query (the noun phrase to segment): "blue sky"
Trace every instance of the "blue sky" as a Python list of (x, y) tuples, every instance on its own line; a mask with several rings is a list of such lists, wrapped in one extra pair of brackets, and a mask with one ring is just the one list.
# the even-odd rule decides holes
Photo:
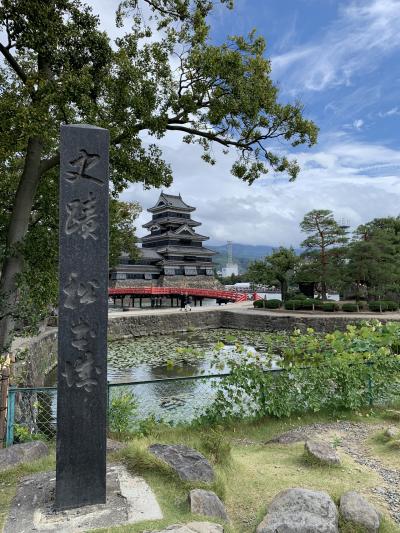
[[(332, 209), (338, 219), (346, 219), (354, 227), (375, 217), (399, 214), (400, 174), (400, 144), (399, 137), (400, 115), (400, 0), (236, 0), (233, 12), (220, 7), (211, 20), (213, 42), (221, 42), (230, 34), (246, 34), (254, 28), (267, 40), (267, 56), (272, 61), (272, 77), (280, 88), (280, 99), (284, 102), (300, 99), (304, 105), (304, 114), (315, 121), (320, 128), (319, 144), (311, 149), (299, 147), (295, 152), (303, 171), (294, 184), (281, 177), (270, 176), (249, 187), (228, 174), (233, 155), (225, 156), (217, 152), (217, 165), (211, 167), (202, 162), (197, 148), (181, 144), (179, 135), (167, 135), (161, 142), (165, 157), (171, 163), (174, 173), (174, 183), (169, 192), (174, 194), (180, 192), (187, 202), (198, 207), (197, 219), (203, 222), (202, 233), (210, 235), (212, 243), (220, 243), (229, 240), (250, 244), (297, 245), (303, 238), (297, 227), (305, 212), (315, 208)], [(146, 208), (155, 202), (159, 191), (144, 191), (140, 185), (134, 185), (124, 195), (124, 199), (137, 200)], [(100, 14), (104, 27), (111, 32), (109, 11), (115, 7), (116, 1), (92, 0), (93, 9)], [(139, 224), (148, 219), (148, 213), (143, 213)]]

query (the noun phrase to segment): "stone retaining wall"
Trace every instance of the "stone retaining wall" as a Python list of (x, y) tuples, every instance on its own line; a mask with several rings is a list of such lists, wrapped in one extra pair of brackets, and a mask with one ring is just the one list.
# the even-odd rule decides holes
[(221, 312), (217, 309), (204, 312), (178, 312), (173, 313), (163, 312), (159, 314), (150, 315), (146, 314), (129, 315), (122, 317), (110, 317), (108, 328), (108, 336), (109, 340), (114, 340), (134, 336), (143, 336), (157, 334), (167, 334), (195, 329), (213, 329), (221, 327)]
[[(362, 320), (368, 319), (368, 317), (362, 318), (351, 316), (334, 316), (330, 315), (321, 317), (313, 315), (308, 316), (284, 315), (279, 313), (273, 314), (264, 314), (264, 312), (257, 312), (223, 311), (221, 315), (220, 327), (238, 329), (244, 329), (269, 332), (299, 329), (304, 332), (307, 328), (312, 328), (316, 331), (321, 332), (332, 332), (336, 330), (345, 330), (347, 325), (356, 323)], [(383, 322), (389, 321), (390, 317), (385, 319), (379, 319)]]
[(32, 387), (37, 387), (44, 386), (45, 378), (47, 374), (57, 363), (57, 355), (58, 351), (57, 346), (57, 328), (51, 328), (34, 337), (30, 338), (18, 338), (13, 342), (12, 350), (16, 357), (16, 363), (14, 369), (14, 373), (17, 377), (18, 381), (21, 381), (25, 386)]
[[(216, 308), (199, 312), (177, 312), (169, 313), (165, 311), (158, 314), (140, 314), (121, 316), (109, 316), (108, 335), (109, 340), (116, 340), (130, 337), (172, 333), (176, 332), (189, 331), (193, 329), (210, 329), (221, 328), (244, 329), (269, 332), (286, 330), (291, 331), (295, 328), (305, 331), (309, 327), (321, 332), (331, 332), (335, 330), (344, 330), (347, 325), (372, 317), (336, 316), (302, 316), (266, 313), (252, 310), (245, 311), (231, 307), (227, 309), (220, 309)], [(24, 370), (24, 383), (28, 386), (43, 386), (46, 374), (57, 363), (57, 329), (53, 328), (34, 338), (18, 340), (13, 348), (16, 353), (20, 350), (28, 350), (29, 356), (25, 365), (17, 365), (17, 372)], [(383, 322), (397, 319), (387, 316), (379, 319)]]

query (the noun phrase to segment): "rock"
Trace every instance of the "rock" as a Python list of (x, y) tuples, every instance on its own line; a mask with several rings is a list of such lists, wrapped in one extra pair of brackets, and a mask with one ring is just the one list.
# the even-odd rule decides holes
[(172, 467), (177, 473), (180, 478), (185, 481), (197, 481), (212, 482), (214, 478), (213, 468), (204, 456), (197, 451), (183, 445), (172, 445), (154, 444), (149, 447), (149, 451)]
[(289, 431), (272, 438), (265, 442), (265, 444), (275, 443), (280, 444), (290, 444), (299, 442), (304, 441), (308, 438), (307, 437), (306, 435), (300, 432), (295, 432)]
[(305, 444), (305, 449), (307, 454), (322, 464), (333, 465), (339, 465), (341, 461), (338, 455), (333, 447), (329, 444), (321, 441), (307, 440)]
[(115, 452), (120, 450), (126, 446), (125, 444), (113, 439), (107, 438), (106, 446), (107, 452)]
[(209, 522), (192, 522), (185, 524), (178, 524), (172, 525), (157, 533), (172, 533), (170, 532), (179, 533), (223, 533), (224, 530), (222, 526), (218, 524)]
[(224, 505), (217, 495), (214, 492), (201, 489), (195, 489), (190, 491), (189, 498), (191, 509), (191, 513), (203, 515), (213, 517), (218, 517), (227, 520), (227, 516), (226, 511)]
[(369, 503), (363, 496), (354, 491), (350, 491), (342, 495), (340, 501), (340, 513), (345, 520), (355, 525), (360, 526), (368, 533), (373, 533), (378, 532), (380, 525), (380, 517), (374, 506)]
[(19, 464), (33, 461), (48, 455), (49, 450), (46, 444), (41, 441), (32, 441), (26, 443), (16, 444), (0, 450), (0, 471), (13, 467)]
[(269, 506), (268, 513), (258, 527), (255, 533), (338, 533), (338, 512), (334, 503), (330, 497), (326, 492), (321, 492), (300, 488), (292, 488), (280, 492), (273, 500)]
[(387, 428), (384, 435), (390, 439), (400, 438), (400, 430), (396, 427), (392, 426), (392, 427)]

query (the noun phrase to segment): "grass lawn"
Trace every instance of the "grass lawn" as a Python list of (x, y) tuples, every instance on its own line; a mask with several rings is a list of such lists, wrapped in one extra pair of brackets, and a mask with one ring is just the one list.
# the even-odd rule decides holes
[[(337, 503), (341, 494), (349, 489), (361, 492), (386, 515), (380, 531), (384, 533), (400, 532), (400, 527), (390, 520), (387, 508), (369, 492), (372, 487), (382, 486), (384, 482), (376, 472), (357, 463), (339, 447), (339, 453), (342, 459), (342, 465), (338, 467), (325, 467), (311, 464), (305, 460), (302, 442), (289, 445), (264, 443), (273, 436), (298, 426), (318, 422), (331, 422), (339, 419), (396, 425), (385, 418), (384, 413), (378, 410), (357, 415), (342, 414), (333, 418), (322, 414), (284, 420), (266, 419), (256, 423), (242, 423), (216, 429), (204, 428), (179, 428), (155, 427), (150, 436), (131, 439), (126, 448), (110, 456), (110, 461), (122, 461), (131, 472), (142, 475), (153, 489), (164, 514), (163, 520), (113, 528), (106, 530), (96, 530), (111, 533), (131, 533), (158, 529), (174, 523), (210, 519), (190, 514), (187, 498), (189, 489), (206, 485), (181, 482), (170, 468), (150, 454), (147, 450), (148, 445), (155, 442), (187, 444), (201, 451), (214, 463), (216, 478), (210, 489), (215, 491), (224, 500), (231, 523), (224, 525), (226, 533), (252, 533), (266, 513), (267, 505), (280, 490), (291, 487), (301, 487), (327, 491)], [(14, 495), (19, 477), (38, 471), (54, 469), (54, 453), (47, 459), (0, 474), (0, 521), (4, 520), (6, 508)], [(372, 454), (393, 468), (400, 468), (399, 450), (385, 442), (381, 435), (373, 435), (367, 443)], [(357, 533), (353, 527), (344, 524), (341, 530), (348, 533)]]

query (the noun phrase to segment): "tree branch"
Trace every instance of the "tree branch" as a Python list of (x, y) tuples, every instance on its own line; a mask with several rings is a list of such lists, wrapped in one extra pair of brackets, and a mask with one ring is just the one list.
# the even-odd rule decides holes
[(225, 146), (235, 146), (243, 149), (252, 150), (251, 144), (256, 141), (252, 141), (251, 143), (245, 143), (228, 139), (223, 139), (214, 134), (195, 129), (196, 128), (190, 128), (185, 126), (181, 126), (167, 125), (166, 128), (168, 130), (172, 130), (185, 132), (191, 135), (195, 135), (209, 139), (209, 140), (217, 142)]
[(60, 160), (60, 155), (58, 151), (56, 154), (55, 154), (51, 157), (50, 158), (41, 160), (40, 165), (39, 171), (41, 175), (42, 174), (53, 168), (59, 164)]
[(14, 71), (24, 84), (27, 82), (27, 75), (10, 52), (9, 53), (9, 49), (2, 44), (0, 42), (0, 51), (3, 55)]
[(144, 0), (149, 6), (160, 13), (164, 15), (174, 17), (172, 18), (177, 18), (181, 19), (181, 15), (176, 11), (171, 10), (166, 8), (162, 8), (161, 6), (156, 4), (153, 0)]

